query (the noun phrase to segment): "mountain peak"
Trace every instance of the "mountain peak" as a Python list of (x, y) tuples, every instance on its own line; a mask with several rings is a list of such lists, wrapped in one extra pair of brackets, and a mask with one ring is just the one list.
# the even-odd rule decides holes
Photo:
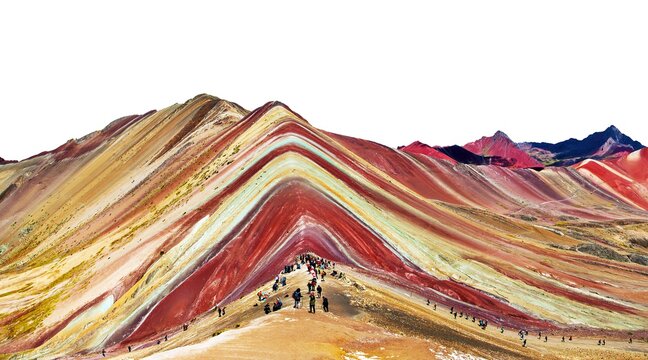
[(500, 130), (497, 130), (492, 137), (493, 138), (497, 139), (498, 138), (504, 138), (510, 140), (509, 136), (507, 134)]
[(504, 166), (522, 168), (541, 168), (544, 166), (536, 160), (532, 158), (525, 152), (520, 149), (517, 144), (510, 139), (504, 132), (497, 130), (493, 136), (485, 136), (473, 142), (466, 144), (463, 148), (471, 152), (485, 157), (498, 158), (503, 159), (499, 162)]
[(603, 133), (615, 138), (616, 139), (620, 138), (619, 137), (624, 135), (616, 126), (612, 125), (611, 125), (603, 131)]
[(537, 157), (542, 156), (543, 162), (554, 165), (562, 166), (566, 166), (574, 164), (586, 159), (603, 159), (614, 155), (621, 152), (626, 153), (634, 151), (644, 147), (640, 142), (634, 140), (620, 131), (616, 126), (611, 125), (604, 130), (593, 133), (581, 140), (572, 138), (555, 144), (547, 143), (530, 143), (532, 149), (528, 150)]

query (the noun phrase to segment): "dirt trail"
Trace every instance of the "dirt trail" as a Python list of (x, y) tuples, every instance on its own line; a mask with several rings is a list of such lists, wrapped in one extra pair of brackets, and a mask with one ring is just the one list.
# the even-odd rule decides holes
[(295, 310), (290, 295), (298, 287), (306, 294), (307, 273), (302, 270), (287, 274), (287, 286), (273, 294), (270, 282), (261, 288), (271, 294), (268, 300), (272, 303), (277, 296), (281, 297), (285, 307), (266, 316), (263, 312), (264, 302), (259, 302), (255, 291), (228, 305), (224, 317), (219, 318), (217, 313), (208, 313), (191, 323), (188, 330), (168, 334), (168, 341), (161, 340), (159, 345), (155, 341), (135, 346), (131, 354), (121, 349), (110, 349), (109, 355), (121, 358), (174, 359), (379, 359), (395, 358), (408, 359), (467, 359), (490, 358), (499, 359), (538, 358), (551, 359), (602, 358), (647, 359), (648, 344), (636, 342), (631, 345), (619, 340), (609, 339), (605, 348), (597, 346), (595, 338), (579, 338), (569, 343), (561, 343), (558, 335), (550, 336), (548, 344), (530, 334), (527, 348), (522, 348), (515, 331), (507, 328), (503, 335), (495, 325), (483, 330), (469, 319), (454, 319), (446, 308), (438, 306), (436, 312), (421, 299), (367, 277), (348, 268), (337, 266), (347, 275), (345, 279), (335, 279), (329, 276), (322, 282), (323, 294), (330, 302), (330, 313), (322, 312), (321, 299), (317, 299), (317, 310), (315, 314), (308, 313), (308, 298), (303, 299), (304, 307)]

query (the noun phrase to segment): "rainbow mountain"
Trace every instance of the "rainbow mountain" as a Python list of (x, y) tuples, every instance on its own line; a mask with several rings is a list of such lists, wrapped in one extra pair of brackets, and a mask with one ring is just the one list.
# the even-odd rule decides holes
[(297, 255), (308, 251), (334, 261), (359, 275), (449, 308), (458, 308), (508, 329), (646, 334), (648, 323), (648, 149), (644, 148), (613, 159), (587, 159), (572, 165), (538, 170), (490, 165), (474, 165), (390, 148), (370, 141), (347, 137), (317, 129), (283, 103), (270, 102), (250, 112), (232, 102), (201, 94), (183, 104), (118, 119), (100, 131), (22, 161), (0, 165), (0, 353), (13, 358), (93, 357), (102, 349), (126, 352), (126, 347), (147, 344), (218, 307), (229, 306), (259, 289)]

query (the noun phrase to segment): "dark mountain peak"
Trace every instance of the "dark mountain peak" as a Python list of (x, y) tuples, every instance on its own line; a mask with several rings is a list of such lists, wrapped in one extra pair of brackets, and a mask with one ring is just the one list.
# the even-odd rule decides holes
[(611, 125), (602, 132), (605, 136), (609, 136), (608, 137), (618, 141), (622, 139), (625, 135), (615, 126)]
[(609, 132), (619, 132), (620, 134), (620, 131), (615, 125), (611, 125), (604, 131)]
[(585, 159), (603, 159), (614, 155), (621, 152), (631, 152), (643, 148), (644, 146), (623, 133), (615, 126), (612, 125), (602, 131), (593, 133), (581, 140), (572, 138), (555, 144), (547, 143), (530, 143), (532, 149), (527, 150), (528, 153), (546, 164), (558, 165), (562, 166), (567, 165), (571, 165)]

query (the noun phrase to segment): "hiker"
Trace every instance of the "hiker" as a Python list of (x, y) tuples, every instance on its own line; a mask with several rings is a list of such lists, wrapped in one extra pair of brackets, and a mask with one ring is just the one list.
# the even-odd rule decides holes
[(324, 276), (325, 278), (326, 273), (327, 272), (323, 271), (321, 273), (321, 281), (324, 281)]
[(283, 304), (279, 298), (278, 297), (273, 305), (272, 312), (280, 310)]
[(501, 333), (505, 332), (504, 331), (503, 325), (502, 327), (501, 325), (500, 332)]
[(131, 352), (131, 347), (129, 344), (128, 348), (128, 352)]
[(572, 336), (569, 336), (569, 339), (567, 340), (572, 341)]
[(602, 345), (605, 346), (605, 339), (602, 340)]
[(278, 281), (274, 283), (272, 287), (272, 290), (275, 292), (279, 291), (278, 290), (279, 285), (277, 284), (279, 284)]
[(472, 320), (473, 323), (476, 322), (476, 319), (473, 315)]
[(430, 300), (428, 298), (427, 300), (427, 306), (431, 305), (430, 304)]
[(102, 356), (105, 357), (106, 352), (104, 348), (102, 351)]
[(433, 310), (437, 311), (436, 310), (437, 306), (436, 302), (433, 306)]
[(548, 338), (547, 340), (547, 336), (544, 337), (544, 342), (547, 342)]
[(562, 338), (561, 342), (565, 342), (565, 338), (563, 335)]
[(222, 310), (222, 316), (225, 316), (225, 311), (226, 307), (223, 307)]
[(286, 282), (287, 280), (285, 276), (284, 275), (281, 279), (281, 284), (282, 286), (286, 286)]
[[(218, 311), (219, 317), (223, 316), (222, 315), (222, 310), (219, 306)], [(258, 298), (261, 300), (261, 297)]]
[(539, 332), (538, 339), (541, 339), (541, 332)]
[(632, 344), (632, 338), (629, 338), (629, 343)]
[(320, 298), (322, 293), (322, 288), (319, 284), (317, 287), (318, 298)]
[(454, 311), (454, 307), (451, 307), (450, 310), (451, 315)]
[(269, 314), (271, 312), (269, 303), (266, 303), (264, 307), (264, 310), (265, 314)]
[(308, 291), (309, 293), (313, 291), (312, 287), (312, 283), (309, 281), (307, 284)]
[(324, 312), (328, 312), (329, 310), (328, 304), (329, 306), (328, 300), (325, 296), (323, 299), (323, 303), (322, 304), (323, 310)]
[(166, 334), (164, 338), (165, 342), (168, 341), (168, 338)]
[(454, 317), (456, 320), (457, 316), (457, 312), (454, 312)]
[(601, 341), (599, 338), (597, 345), (601, 346), (599, 345), (601, 345)]
[(526, 347), (527, 339), (524, 339), (523, 342), (523, 347)]
[(294, 304), (294, 308), (299, 308), (301, 304), (301, 297), (302, 297), (301, 293), (300, 288), (297, 288), (293, 294)]
[(315, 305), (316, 299), (315, 301), (315, 296), (312, 292), (310, 295), (309, 309), (309, 313), (315, 313)]

